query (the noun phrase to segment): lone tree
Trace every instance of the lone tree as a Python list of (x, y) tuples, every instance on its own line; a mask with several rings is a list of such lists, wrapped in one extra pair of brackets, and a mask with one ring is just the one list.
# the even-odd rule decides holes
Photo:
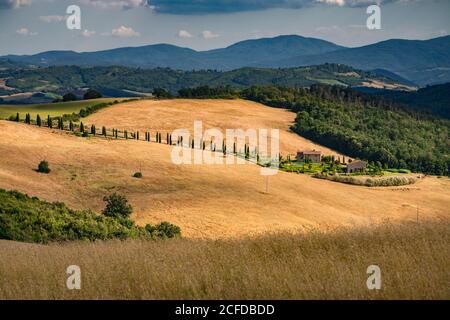
[(74, 101), (78, 100), (77, 99), (76, 95), (74, 93), (70, 92), (68, 93), (66, 93), (63, 97), (63, 102)]
[(102, 213), (106, 216), (110, 217), (121, 218), (128, 218), (132, 213), (132, 206), (128, 204), (128, 200), (125, 196), (117, 194), (118, 193), (114, 193), (102, 199), (106, 202), (106, 206)]
[(45, 173), (46, 174), (50, 173), (51, 170), (50, 170), (48, 162), (45, 160), (44, 160), (39, 163), (37, 171), (41, 173)]
[(172, 98), (172, 96), (170, 92), (162, 88), (155, 88), (153, 91), (153, 96), (155, 96), (157, 98), (163, 99)]
[(89, 89), (84, 95), (83, 98), (84, 100), (95, 99), (102, 98), (102, 94), (99, 92), (93, 89)]

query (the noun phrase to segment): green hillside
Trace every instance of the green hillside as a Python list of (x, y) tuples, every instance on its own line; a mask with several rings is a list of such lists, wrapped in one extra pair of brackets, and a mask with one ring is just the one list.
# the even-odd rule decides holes
[(344, 86), (363, 86), (365, 82), (377, 81), (389, 84), (402, 83), (376, 73), (357, 70), (344, 65), (328, 64), (315, 66), (283, 69), (246, 68), (225, 72), (221, 72), (213, 70), (191, 71), (183, 71), (168, 69), (138, 69), (122, 67), (83, 67), (69, 66), (42, 68), (4, 70), (0, 72), (0, 78), (4, 78), (6, 85), (20, 92), (31, 92), (35, 91), (52, 92), (67, 91), (84, 87), (95, 88), (103, 92), (115, 90), (117, 94), (126, 90), (138, 92), (151, 92), (155, 88), (163, 88), (174, 93), (183, 88), (208, 85), (213, 86), (230, 86), (236, 88), (245, 88), (255, 85), (263, 86), (270, 85), (277, 85), (293, 87), (304, 87), (319, 83), (334, 84), (340, 84)]

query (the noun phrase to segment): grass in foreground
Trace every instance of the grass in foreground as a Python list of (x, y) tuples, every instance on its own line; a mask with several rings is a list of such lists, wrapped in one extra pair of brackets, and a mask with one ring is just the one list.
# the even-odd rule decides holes
[[(273, 234), (251, 239), (210, 241), (183, 239), (175, 239), (167, 241), (113, 241), (43, 246), (4, 241), (0, 243), (0, 299), (218, 299), (433, 299), (449, 299), (450, 263), (450, 221), (440, 221), (417, 224), (387, 225), (364, 229), (342, 230), (326, 233), (316, 232), (305, 234)], [(73, 264), (80, 266), (82, 274), (81, 290), (69, 291), (66, 287), (66, 268)], [(379, 265), (382, 275), (382, 290), (368, 290), (366, 286), (367, 275), (366, 270), (369, 265)]]
[(0, 105), (0, 119), (6, 119), (19, 113), (22, 120), (28, 112), (30, 114), (32, 119), (36, 119), (37, 114), (40, 114), (41, 117), (46, 118), (48, 114), (52, 117), (62, 116), (63, 114), (67, 114), (78, 113), (82, 109), (86, 107), (100, 103), (105, 103), (112, 102), (115, 100), (124, 100), (117, 98), (99, 98), (101, 99), (84, 100), (67, 102), (63, 102), (43, 104), (21, 105)]

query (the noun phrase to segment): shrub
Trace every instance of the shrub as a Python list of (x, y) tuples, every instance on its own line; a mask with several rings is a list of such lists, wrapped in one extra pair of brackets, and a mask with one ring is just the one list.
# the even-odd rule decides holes
[(44, 160), (39, 163), (37, 171), (41, 173), (45, 173), (46, 174), (50, 173), (49, 163), (45, 160)]
[(144, 228), (137, 226), (127, 218), (118, 218), (98, 215), (89, 210), (79, 211), (71, 210), (63, 203), (51, 203), (40, 200), (36, 197), (31, 197), (16, 191), (6, 191), (0, 188), (0, 239), (29, 242), (46, 243), (54, 241), (88, 240), (127, 239), (127, 238), (148, 240), (161, 238), (162, 239), (171, 238), (180, 234), (179, 228), (166, 222), (160, 224), (155, 227)]
[(360, 179), (350, 176), (333, 175), (333, 177), (325, 174), (317, 173), (312, 177), (343, 183), (364, 186), (370, 187), (393, 186), (399, 186), (413, 184), (418, 180), (413, 177), (392, 177), (374, 178)]
[(166, 238), (172, 238), (177, 237), (181, 235), (181, 228), (168, 222), (161, 222), (161, 223), (155, 226), (148, 224), (145, 226), (145, 230), (149, 233), (154, 237), (165, 239)]
[(141, 172), (135, 172), (133, 175), (134, 178), (142, 178), (143, 176)]
[(78, 100), (77, 99), (76, 95), (70, 92), (68, 93), (66, 93), (63, 97), (63, 102), (74, 101)]
[(97, 99), (102, 97), (102, 94), (99, 92), (93, 89), (90, 89), (84, 94), (83, 99), (86, 100), (93, 99)]
[(102, 213), (106, 216), (111, 217), (121, 218), (125, 218), (129, 217), (132, 213), (132, 206), (128, 204), (128, 200), (125, 196), (117, 194), (118, 193), (114, 193), (109, 196), (106, 196), (102, 199), (106, 202), (106, 206)]

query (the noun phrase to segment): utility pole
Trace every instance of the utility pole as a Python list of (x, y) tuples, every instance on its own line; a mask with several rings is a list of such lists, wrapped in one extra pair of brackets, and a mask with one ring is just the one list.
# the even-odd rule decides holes
[(419, 223), (419, 207), (417, 204), (416, 209), (417, 216), (416, 219), (418, 225)]

